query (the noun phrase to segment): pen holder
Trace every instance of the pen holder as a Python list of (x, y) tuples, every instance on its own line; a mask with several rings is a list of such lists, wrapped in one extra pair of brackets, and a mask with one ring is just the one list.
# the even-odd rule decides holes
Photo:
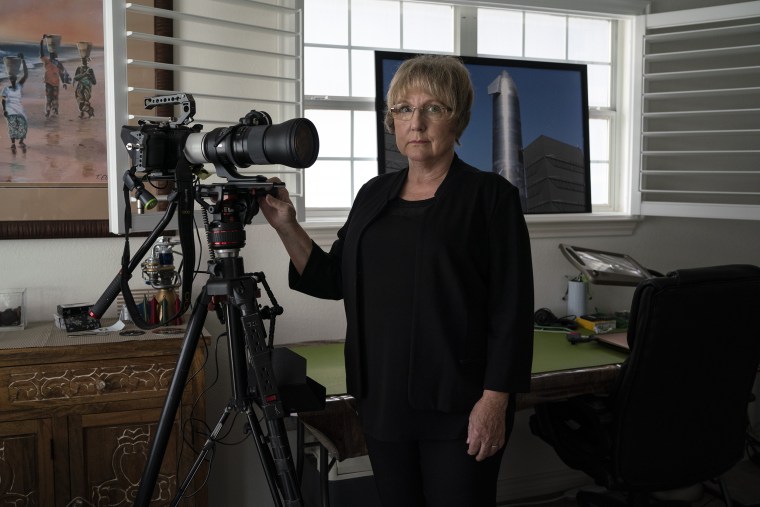
[(0, 289), (0, 331), (24, 330), (26, 323), (25, 289)]
[(570, 280), (572, 281), (568, 281), (567, 304), (567, 315), (573, 315), (577, 317), (586, 314), (586, 303), (588, 299), (588, 286), (587, 282)]

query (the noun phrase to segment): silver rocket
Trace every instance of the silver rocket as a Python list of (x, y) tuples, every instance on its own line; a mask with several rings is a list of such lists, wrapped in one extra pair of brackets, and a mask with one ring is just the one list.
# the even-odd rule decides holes
[(488, 87), (488, 93), (493, 96), (493, 171), (504, 177), (519, 190), (523, 212), (527, 210), (527, 190), (522, 151), (523, 147), (521, 129), (521, 121), (518, 91), (514, 82), (506, 70), (502, 70), (500, 74)]

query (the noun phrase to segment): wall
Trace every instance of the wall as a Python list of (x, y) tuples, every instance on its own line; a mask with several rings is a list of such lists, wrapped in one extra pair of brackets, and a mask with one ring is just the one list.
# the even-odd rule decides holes
[[(613, 237), (578, 237), (532, 240), (536, 289), (536, 307), (546, 306), (561, 315), (565, 308), (563, 297), (567, 277), (577, 275), (556, 246), (561, 242), (587, 247), (627, 253), (648, 267), (664, 272), (677, 268), (728, 263), (751, 263), (760, 265), (760, 237), (757, 233), (757, 222), (696, 219), (647, 218), (638, 226), (633, 235)], [(57, 304), (96, 300), (118, 270), (123, 244), (120, 238), (10, 241), (0, 241), (0, 287), (27, 287), (30, 320), (51, 320)], [(345, 330), (341, 302), (315, 300), (289, 290), (286, 279), (286, 255), (275, 234), (267, 226), (248, 226), (248, 243), (243, 252), (247, 271), (264, 271), (279, 302), (286, 310), (277, 322), (276, 343), (342, 338)], [(519, 417), (504, 464), (500, 493), (503, 499), (545, 492), (551, 489), (550, 479), (558, 477), (566, 482), (556, 484), (566, 486), (578, 480), (578, 475), (570, 473), (554, 456), (551, 450), (533, 437), (527, 428), (525, 413)], [(252, 441), (237, 446), (218, 446), (208, 484), (214, 505), (267, 505), (271, 498)], [(224, 342), (219, 347), (219, 377), (207, 396), (207, 422), (213, 426), (220, 416), (229, 396), (228, 364)], [(593, 302), (606, 310), (627, 309), (633, 289), (618, 287), (593, 287)], [(212, 347), (206, 378), (210, 385), (217, 375), (214, 358), (216, 347)], [(243, 438), (241, 421), (239, 417), (226, 440), (236, 442)], [(223, 329), (211, 314), (206, 327), (215, 335)], [(139, 272), (131, 286), (141, 287)], [(140, 239), (132, 238), (132, 251), (137, 248)], [(196, 289), (204, 282), (204, 276), (197, 276)]]

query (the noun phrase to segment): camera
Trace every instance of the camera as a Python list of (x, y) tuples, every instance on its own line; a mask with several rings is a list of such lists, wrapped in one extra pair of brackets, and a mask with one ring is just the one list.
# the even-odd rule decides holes
[[(173, 176), (176, 165), (184, 159), (192, 166), (213, 163), (217, 174), (231, 182), (254, 181), (258, 178), (241, 175), (236, 168), (243, 168), (251, 165), (276, 164), (302, 168), (311, 166), (317, 159), (319, 148), (317, 129), (309, 119), (297, 118), (275, 125), (267, 112), (251, 110), (235, 125), (213, 129), (207, 133), (202, 133), (202, 125), (187, 126), (192, 122), (196, 110), (193, 95), (185, 93), (145, 98), (145, 109), (166, 105), (180, 105), (181, 114), (176, 120), (159, 122), (141, 120), (139, 126), (122, 126), (121, 138), (132, 161), (131, 173), (142, 172), (155, 178), (168, 178)], [(133, 190), (134, 178), (129, 183), (125, 175), (125, 184)]]

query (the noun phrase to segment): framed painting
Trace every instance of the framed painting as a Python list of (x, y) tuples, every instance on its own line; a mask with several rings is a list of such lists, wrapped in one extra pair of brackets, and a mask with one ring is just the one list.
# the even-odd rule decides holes
[(0, 122), (0, 238), (23, 238), (102, 235), (107, 229), (103, 223), (107, 216), (107, 188), (104, 87), (109, 85), (103, 71), (103, 43), (102, 0), (6, 0), (0, 22), (2, 65), (0, 75), (5, 117)]
[[(104, 47), (103, 0), (4, 0), (0, 28), (0, 86), (2, 92), (4, 117), (0, 119), (0, 239), (23, 239), (69, 237), (99, 237), (109, 235), (108, 218), (108, 202), (106, 105), (107, 87), (113, 86), (105, 72)], [(156, 20), (154, 26), (158, 35), (171, 35), (171, 20)], [(171, 59), (171, 47), (155, 44), (156, 60)], [(164, 8), (171, 8), (171, 1), (155, 1)], [(126, 41), (110, 41), (116, 45)]]

